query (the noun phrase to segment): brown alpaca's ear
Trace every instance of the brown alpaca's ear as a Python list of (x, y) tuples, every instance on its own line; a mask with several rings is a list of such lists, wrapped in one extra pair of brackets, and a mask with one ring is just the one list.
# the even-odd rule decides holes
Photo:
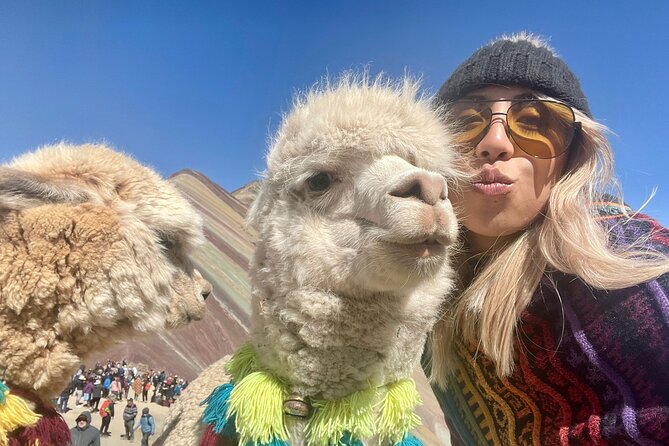
[(45, 204), (64, 203), (80, 203), (90, 201), (90, 194), (70, 181), (59, 179), (47, 179), (43, 176), (14, 169), (0, 166), (0, 210), (20, 210)]

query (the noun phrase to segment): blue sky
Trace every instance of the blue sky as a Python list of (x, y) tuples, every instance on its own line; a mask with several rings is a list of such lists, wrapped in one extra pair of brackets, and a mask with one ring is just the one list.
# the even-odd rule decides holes
[(383, 72), (396, 77), (406, 72), (422, 76), (425, 89), (434, 92), (458, 64), (480, 46), (501, 34), (526, 30), (546, 36), (579, 77), (595, 117), (616, 132), (610, 138), (616, 154), (617, 171), (629, 203), (638, 208), (656, 187), (658, 192), (645, 211), (669, 225), (669, 183), (667, 179), (669, 115), (669, 49), (669, 2), (562, 1), (558, 2), (476, 0), (455, 2), (385, 1), (240, 1), (236, 2), (138, 1), (0, 1), (0, 162), (36, 147), (65, 139), (73, 142), (106, 141), (166, 175), (187, 167), (197, 170), (231, 191), (254, 179), (263, 168), (267, 140), (296, 91), (307, 88), (326, 74), (335, 75), (344, 70), (366, 67), (373, 73)]

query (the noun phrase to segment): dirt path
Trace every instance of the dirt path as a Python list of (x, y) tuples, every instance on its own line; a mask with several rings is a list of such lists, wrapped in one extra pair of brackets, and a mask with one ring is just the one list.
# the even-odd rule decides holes
[[(135, 433), (135, 437), (132, 443), (125, 439), (120, 437), (125, 432), (122, 414), (127, 402), (125, 400), (116, 402), (115, 407), (115, 417), (111, 420), (109, 431), (112, 436), (101, 436), (101, 446), (124, 446), (129, 444), (140, 444), (142, 435), (139, 428)], [(142, 403), (140, 398), (140, 401), (135, 401), (138, 408), (138, 417), (141, 416), (143, 407), (149, 407), (151, 416), (153, 415), (156, 425), (156, 435), (150, 438), (149, 444), (153, 444), (153, 440), (162, 430), (163, 424), (169, 409), (154, 403)], [(90, 409), (82, 406), (75, 406), (75, 397), (70, 397), (68, 405), (69, 409), (63, 416), (66, 421), (71, 428), (75, 426), (75, 419), (82, 411)], [(92, 417), (92, 425), (99, 429), (101, 424), (101, 417), (98, 411), (91, 411)]]

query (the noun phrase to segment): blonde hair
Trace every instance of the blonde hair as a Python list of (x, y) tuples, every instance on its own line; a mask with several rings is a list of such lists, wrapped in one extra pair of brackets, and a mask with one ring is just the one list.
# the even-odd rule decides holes
[(463, 284), (460, 294), (451, 300), (442, 318), (435, 326), (432, 336), (431, 347), (432, 353), (431, 380), (444, 388), (449, 370), (449, 360), (456, 337), (475, 343), (494, 363), (498, 376), (508, 376), (514, 369), (514, 344), (518, 322), (522, 311), (527, 307), (542, 278), (552, 269), (578, 277), (589, 286), (600, 289), (622, 289), (653, 279), (669, 271), (669, 258), (658, 252), (653, 252), (641, 246), (645, 239), (623, 249), (609, 245), (607, 231), (592, 215), (593, 204), (601, 199), (603, 194), (612, 188), (621, 193), (613, 175), (613, 155), (606, 135), (606, 127), (594, 121), (576, 109), (577, 121), (582, 122), (582, 131), (571, 152), (565, 173), (552, 189), (545, 214), (511, 242), (488, 253), (483, 265), (473, 265), (471, 254), (463, 253), (466, 266), (459, 273)]

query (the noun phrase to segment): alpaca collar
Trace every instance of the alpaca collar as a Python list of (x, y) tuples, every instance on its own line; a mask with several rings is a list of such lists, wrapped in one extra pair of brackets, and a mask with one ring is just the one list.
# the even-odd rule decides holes
[[(35, 393), (18, 388), (10, 389), (4, 382), (0, 381), (0, 446), (29, 445), (52, 446), (68, 444), (71, 438), (69, 427), (62, 417), (53, 407), (45, 405), (39, 396)], [(36, 409), (30, 409), (30, 402)]]
[[(284, 405), (289, 398), (290, 384), (260, 366), (254, 349), (249, 343), (237, 351), (226, 365), (226, 372), (232, 377), (231, 381), (216, 388), (201, 404), (206, 405), (202, 419), (207, 428), (199, 446), (212, 446), (217, 444), (219, 436), (234, 438), (239, 436), (239, 444), (251, 444), (259, 446), (289, 446), (288, 425), (292, 416), (285, 414)], [(375, 436), (382, 442), (398, 446), (418, 446), (422, 444), (408, 432), (420, 424), (420, 420), (413, 410), (422, 402), (411, 377), (396, 382), (357, 391), (337, 400), (311, 400), (313, 410), (305, 425), (308, 445), (323, 446), (334, 444), (362, 446), (364, 441)]]

